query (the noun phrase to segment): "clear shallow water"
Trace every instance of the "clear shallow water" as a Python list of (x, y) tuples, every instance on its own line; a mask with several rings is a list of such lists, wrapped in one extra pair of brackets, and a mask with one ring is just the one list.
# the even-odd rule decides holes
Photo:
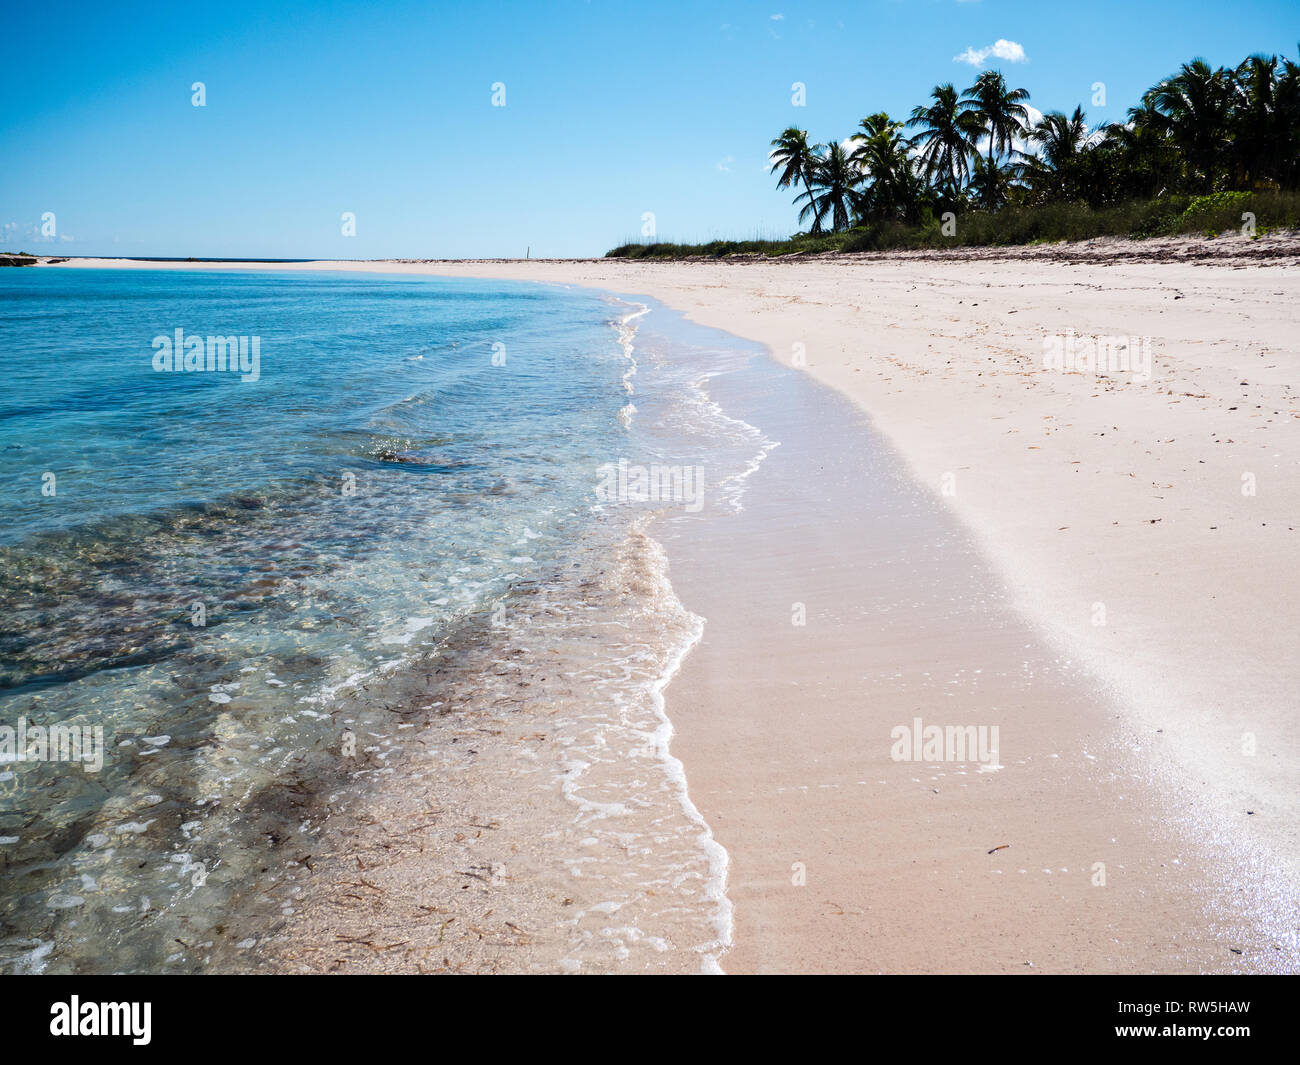
[[(250, 275), (50, 271), (0, 288), (6, 393), (0, 412), (7, 484), (0, 530), (0, 605), (18, 633), (6, 632), (0, 683), (12, 689), (159, 657), (215, 632), (195, 632), (194, 603), (204, 603), (206, 629), (219, 630), (277, 596), (306, 625), (367, 628), (381, 641), (404, 639), (408, 628), (472, 603), (510, 571), (530, 539), (569, 516), (588, 491), (592, 456), (612, 447), (624, 359), (606, 323), (613, 309), (596, 296), (458, 282)], [(151, 339), (180, 327), (188, 333), (261, 336), (260, 380), (242, 384), (233, 373), (155, 373)], [(396, 549), (440, 570), (442, 596), (402, 575), (386, 562), (376, 571), (366, 560)], [(385, 608), (365, 618), (349, 613), (360, 597), (385, 597)], [(505, 366), (492, 365), (493, 344), (505, 345)], [(54, 496), (41, 493), (47, 473), (56, 477)], [(303, 619), (302, 598), (315, 604)]]
[[(327, 815), (312, 804), (324, 787), (357, 774), (347, 745), (382, 753), (394, 719), (419, 712), (420, 670), (448, 670), (448, 648), (468, 648), (518, 615), (512, 604), (537, 589), (584, 588), (572, 572), (619, 556), (645, 507), (596, 495), (597, 469), (620, 460), (694, 464), (707, 473), (707, 505), (739, 507), (744, 481), (770, 445), (755, 428), (729, 419), (707, 397), (707, 379), (753, 354), (717, 348), (682, 360), (680, 339), (633, 350), (640, 308), (588, 291), (422, 278), (280, 273), (13, 270), (0, 280), (0, 432), (7, 482), (0, 526), (0, 724), (102, 726), (106, 758), (99, 773), (58, 762), (0, 763), (0, 969), (7, 971), (198, 970), (216, 964), (212, 942), (253, 908)], [(602, 584), (606, 608), (639, 597), (647, 623), (626, 649), (605, 632), (600, 651), (617, 667), (568, 718), (598, 740), (559, 783), (580, 818), (605, 819), (617, 801), (592, 798), (595, 780), (608, 796), (624, 788), (617, 742), (637, 743), (662, 776), (655, 792), (678, 803), (680, 849), (694, 852), (699, 949), (719, 945), (720, 867), (667, 753), (656, 686), (699, 629), (672, 597), (650, 548), (634, 580)], [(165, 373), (154, 370), (154, 336), (258, 336), (258, 380), (227, 372)], [(466, 701), (489, 691), (473, 674), (458, 681)], [(650, 724), (628, 728), (629, 705)]]

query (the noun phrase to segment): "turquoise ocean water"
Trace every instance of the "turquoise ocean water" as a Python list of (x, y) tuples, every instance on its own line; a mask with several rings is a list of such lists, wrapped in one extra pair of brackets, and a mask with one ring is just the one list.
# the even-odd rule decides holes
[[(472, 638), (513, 596), (597, 557), (623, 535), (633, 512), (598, 495), (599, 470), (622, 461), (686, 462), (709, 473), (710, 506), (733, 506), (763, 444), (755, 430), (725, 417), (703, 390), (709, 375), (753, 354), (719, 350), (682, 360), (682, 339), (662, 337), (634, 358), (630, 339), (647, 307), (588, 290), (497, 282), (299, 272), (36, 269), (0, 273), (0, 443), (5, 461), (0, 526), (0, 972), (199, 971), (219, 965), (201, 951), (312, 830), (303, 804), (338, 767), (343, 746), (389, 725), (403, 685), (433, 648)], [(16, 737), (54, 726), (79, 730), (81, 762), (24, 756)], [(202, 346), (171, 362), (178, 335)]]

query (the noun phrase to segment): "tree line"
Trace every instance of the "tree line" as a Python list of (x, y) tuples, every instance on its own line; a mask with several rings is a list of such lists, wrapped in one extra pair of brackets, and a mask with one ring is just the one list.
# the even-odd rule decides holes
[(871, 222), (917, 223), (940, 212), (1077, 203), (1098, 210), (1126, 202), (1167, 196), (1300, 189), (1300, 66), (1285, 57), (1256, 54), (1234, 68), (1214, 68), (1197, 58), (1149, 89), (1122, 122), (1089, 127), (1082, 105), (1069, 114), (1053, 110), (1031, 123), (1025, 88), (1010, 89), (1002, 73), (988, 69), (960, 94), (952, 83), (935, 86), (926, 105), (916, 106), (904, 123), (881, 111), (866, 117), (846, 143), (811, 144), (807, 132), (792, 126), (771, 142), (770, 164), (779, 189), (795, 189), (800, 224), (809, 223), (811, 233), (839, 232)]

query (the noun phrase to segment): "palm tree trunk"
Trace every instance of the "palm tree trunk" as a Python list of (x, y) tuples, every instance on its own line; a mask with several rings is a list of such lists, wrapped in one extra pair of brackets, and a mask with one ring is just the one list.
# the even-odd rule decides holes
[(986, 199), (989, 207), (993, 207), (994, 189), (993, 152), (994, 148), (994, 141), (992, 128), (990, 128), (990, 141), (988, 165), (988, 171), (986, 177)]
[(820, 218), (815, 206), (814, 198), (811, 189), (810, 184), (805, 174), (805, 186), (809, 199), (809, 203), (813, 205), (814, 213), (813, 224), (811, 232), (814, 234), (820, 233)]

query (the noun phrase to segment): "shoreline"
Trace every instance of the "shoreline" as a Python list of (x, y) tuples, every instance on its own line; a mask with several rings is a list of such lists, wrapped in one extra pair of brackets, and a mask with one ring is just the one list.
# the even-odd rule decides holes
[[(395, 776), (335, 792), (310, 870), (296, 870), (276, 892), (285, 905), (286, 923), (268, 932), (240, 971), (419, 972), (721, 972), (717, 961), (731, 943), (731, 904), (725, 892), (727, 857), (689, 797), (662, 695), (699, 639), (702, 622), (675, 596), (662, 546), (647, 530), (653, 518), (606, 502), (560, 564), (508, 597), (499, 624), (487, 624), (438, 649), (417, 674), (426, 677), (409, 733), (383, 771)], [(683, 393), (681, 372), (661, 374), (644, 359), (637, 321), (651, 309), (642, 305), (613, 323), (628, 366), (625, 447), (633, 454), (705, 442), (720, 472), (736, 469), (736, 452), (712, 439), (728, 430)], [(656, 343), (651, 359), (667, 359), (677, 371), (679, 355)]]
[(1096, 264), (1128, 262), (1229, 264), (1300, 263), (1300, 229), (1264, 232), (1251, 239), (1223, 233), (1216, 237), (1176, 236), (1137, 238), (1099, 237), (1073, 241), (1051, 241), (1005, 245), (961, 245), (946, 249), (924, 248), (853, 252), (803, 252), (771, 256), (755, 253), (639, 259), (616, 257), (566, 258), (394, 259), (249, 259), (30, 255), (35, 266), (158, 268), (339, 269), (369, 270), (386, 265), (457, 270), (473, 266), (535, 268), (590, 266), (711, 266), (740, 268), (765, 265), (798, 267), (809, 263), (834, 264), (851, 267), (890, 262), (949, 262), (1024, 261)]
[[(316, 264), (309, 268), (512, 278), (651, 294), (694, 320), (763, 343), (779, 363), (790, 364), (802, 347), (808, 373), (852, 400), (886, 436), (920, 483), (945, 500), (1014, 590), (1017, 608), (1066, 655), (1075, 655), (1127, 710), (1122, 724), (1136, 753), (1153, 747), (1151, 762), (1181, 765), (1200, 790), (1178, 796), (1193, 807), (1189, 822), (1217, 823), (1230, 851), (1272, 849), (1282, 869), (1295, 872), (1294, 800), (1289, 793), (1300, 758), (1286, 731), (1294, 710), (1297, 665), (1286, 649), (1299, 621), (1286, 577), (1299, 571), (1293, 516), (1297, 511), (1297, 401), (1289, 386), (1287, 309), (1300, 289), (1281, 261), (1257, 276), (1229, 261), (1054, 263), (1035, 255), (986, 260), (979, 278), (961, 276), (958, 261), (895, 253), (853, 262), (715, 264), (632, 261)], [(1050, 375), (1037, 364), (1043, 335), (1067, 330), (1156, 338), (1155, 373), (1137, 388), (1079, 373)], [(1250, 763), (1231, 753), (1246, 734), (1258, 742), (1262, 757)], [(1257, 401), (1260, 421), (1248, 445), (1239, 414)], [(220, 264), (122, 263), (139, 268), (223, 268)], [(1243, 472), (1264, 483), (1259, 495), (1240, 495)], [(1254, 620), (1269, 617), (1272, 631), (1260, 632)]]

